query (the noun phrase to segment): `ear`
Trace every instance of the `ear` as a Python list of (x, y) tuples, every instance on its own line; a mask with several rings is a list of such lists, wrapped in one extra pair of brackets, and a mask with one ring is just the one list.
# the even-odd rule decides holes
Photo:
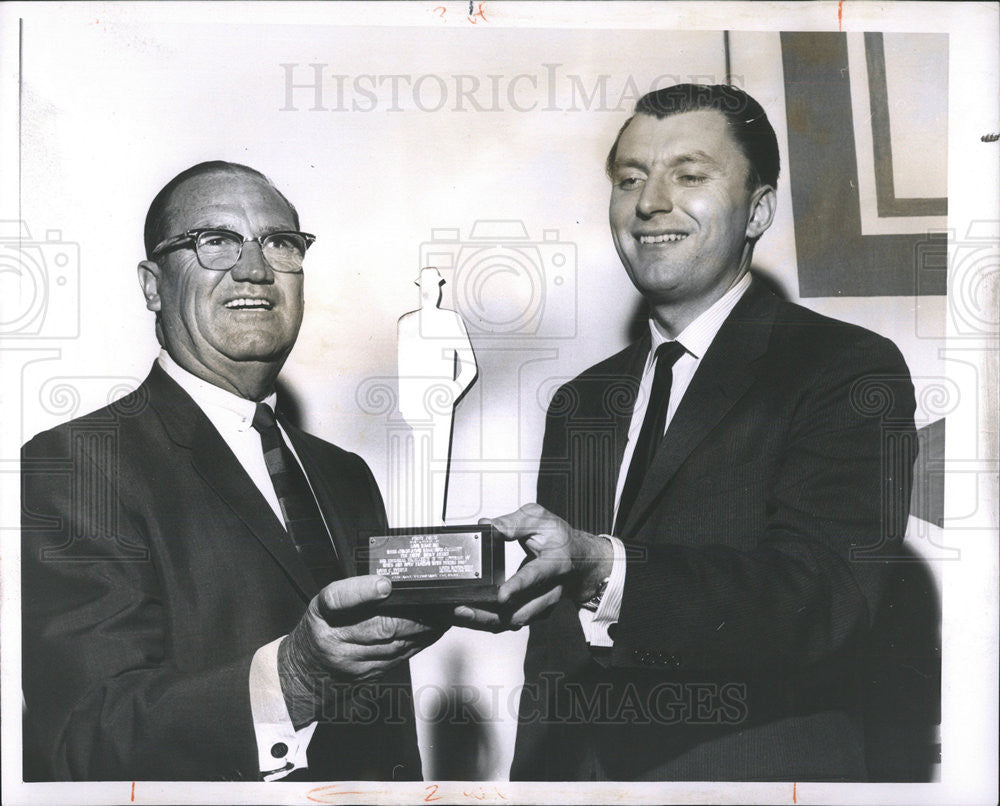
[(162, 270), (156, 262), (148, 260), (139, 261), (137, 268), (139, 283), (146, 301), (147, 310), (158, 312), (162, 308), (158, 286), (162, 275)]
[(776, 191), (769, 185), (763, 185), (753, 192), (750, 202), (750, 215), (746, 230), (746, 237), (753, 242), (760, 237), (770, 226), (773, 220), (776, 208)]

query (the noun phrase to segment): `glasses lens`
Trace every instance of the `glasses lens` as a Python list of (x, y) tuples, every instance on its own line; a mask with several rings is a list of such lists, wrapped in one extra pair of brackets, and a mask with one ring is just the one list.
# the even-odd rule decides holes
[(305, 253), (308, 245), (305, 238), (300, 234), (291, 232), (273, 233), (262, 240), (262, 250), (265, 258), (274, 271), (295, 272), (302, 269)]
[(233, 267), (239, 259), (242, 247), (242, 237), (234, 233), (223, 230), (209, 230), (199, 234), (196, 244), (197, 256), (201, 264), (206, 268), (214, 270), (225, 271)]

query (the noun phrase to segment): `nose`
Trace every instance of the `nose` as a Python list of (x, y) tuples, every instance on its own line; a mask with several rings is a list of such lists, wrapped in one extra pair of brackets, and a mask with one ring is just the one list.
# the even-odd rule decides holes
[(672, 211), (672, 196), (669, 181), (662, 177), (649, 176), (643, 186), (636, 204), (637, 214), (643, 218), (649, 218), (658, 213), (666, 213)]
[(240, 258), (230, 271), (233, 280), (255, 283), (271, 283), (274, 279), (273, 269), (269, 266), (264, 258), (260, 243), (256, 241), (249, 241), (244, 244)]

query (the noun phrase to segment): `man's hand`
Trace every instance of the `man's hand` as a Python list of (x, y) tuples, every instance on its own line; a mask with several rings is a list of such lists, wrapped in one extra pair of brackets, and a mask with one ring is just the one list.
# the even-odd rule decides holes
[(376, 575), (349, 578), (331, 583), (313, 598), (299, 623), (279, 647), (278, 665), (283, 694), (294, 726), (297, 730), (315, 719), (325, 696), (333, 696), (347, 685), (373, 681), (431, 644), (442, 635), (446, 627), (374, 612), (373, 606), (391, 593), (391, 581)]
[(496, 631), (518, 628), (544, 615), (564, 596), (582, 604), (594, 596), (603, 580), (609, 576), (612, 568), (613, 550), (608, 539), (571, 528), (566, 522), (537, 504), (527, 504), (516, 511), (489, 521), (506, 539), (519, 541), (530, 557), (517, 572), (500, 587), (498, 595), (499, 605), (496, 612), (465, 606), (458, 607), (454, 612), (454, 623), (460, 626)]

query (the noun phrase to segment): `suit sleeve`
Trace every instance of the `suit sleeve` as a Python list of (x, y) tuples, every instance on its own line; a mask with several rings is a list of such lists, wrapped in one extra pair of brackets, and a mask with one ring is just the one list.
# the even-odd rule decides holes
[[(771, 671), (808, 668), (851, 652), (868, 627), (881, 598), (886, 568), (885, 560), (902, 539), (907, 517), (915, 449), (913, 388), (904, 360), (892, 343), (869, 334), (821, 365), (801, 388), (782, 439), (781, 460), (764, 484), (764, 501), (748, 505), (764, 512), (762, 528), (747, 541), (751, 547), (740, 551), (709, 535), (693, 545), (654, 539), (631, 550), (612, 660), (616, 666), (658, 666), (673, 672), (682, 669)], [(706, 500), (705, 507), (732, 505), (728, 502)], [(706, 524), (712, 522), (710, 511), (704, 511)]]
[(69, 445), (64, 431), (40, 435), (22, 450), (22, 535), (23, 689), (27, 706), (26, 743), (34, 748), (41, 780), (259, 779), (259, 772), (247, 683), (252, 655), (231, 657), (227, 662), (195, 672), (179, 670), (171, 661), (166, 628), (166, 602), (156, 561), (145, 539), (142, 513), (118, 497), (118, 480), (79, 444)]

